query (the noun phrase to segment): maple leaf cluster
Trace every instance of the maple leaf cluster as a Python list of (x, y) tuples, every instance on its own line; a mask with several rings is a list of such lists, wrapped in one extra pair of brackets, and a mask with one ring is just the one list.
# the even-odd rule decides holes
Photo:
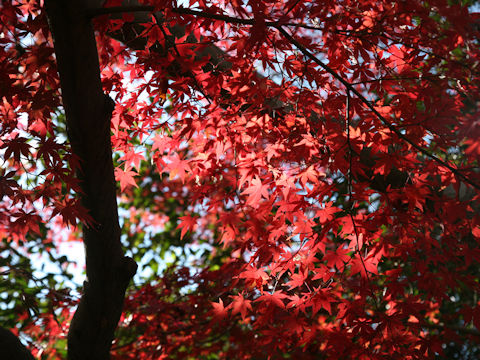
[[(111, 127), (125, 247), (145, 269), (128, 295), (113, 354), (117, 359), (166, 358), (291, 358), (427, 359), (462, 352), (462, 343), (473, 354), (479, 353), (480, 309), (478, 298), (480, 250), (479, 39), (478, 18), (467, 2), (425, 1), (193, 1), (187, 3), (144, 1), (147, 20), (135, 26), (135, 45), (115, 40), (132, 27), (133, 15), (98, 17), (95, 22), (104, 90), (116, 101)], [(89, 221), (88, 209), (83, 208), (74, 195), (79, 189), (74, 173), (80, 162), (61, 139), (65, 133), (52, 45), (43, 9), (37, 1), (3, 1), (0, 14), (0, 117), (0, 147), (5, 169), (0, 174), (0, 233), (5, 243), (37, 241), (59, 214), (65, 226)], [(55, 342), (41, 337), (38, 328), (57, 327), (32, 319), (32, 325), (23, 329), (38, 346)], [(107, 1), (105, 7), (122, 5), (117, 1)]]

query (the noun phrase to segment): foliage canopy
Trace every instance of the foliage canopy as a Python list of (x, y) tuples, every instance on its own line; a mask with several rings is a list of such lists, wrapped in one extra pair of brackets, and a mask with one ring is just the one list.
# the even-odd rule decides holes
[[(479, 18), (472, 1), (369, 1), (227, 0), (71, 1), (5, 0), (0, 3), (0, 208), (1, 323), (27, 342), (32, 353), (42, 359), (66, 358), (68, 331), (69, 359), (90, 341), (83, 337), (91, 324), (102, 329), (108, 352), (112, 332), (120, 319), (111, 350), (114, 359), (390, 359), (477, 358), (480, 353), (480, 310), (478, 297), (480, 274), (480, 88)], [(69, 281), (73, 265), (60, 246), (83, 239), (86, 245), (88, 283), (74, 290)], [(34, 272), (37, 254), (58, 265), (58, 271)], [(120, 316), (125, 288), (136, 268), (124, 252), (140, 266), (132, 284), (127, 288), (123, 312)], [(81, 295), (83, 299), (74, 324), (69, 323)], [(108, 357), (94, 346), (92, 351), (99, 360)], [(113, 175), (117, 183), (118, 223)], [(113, 295), (98, 301), (101, 290)]]

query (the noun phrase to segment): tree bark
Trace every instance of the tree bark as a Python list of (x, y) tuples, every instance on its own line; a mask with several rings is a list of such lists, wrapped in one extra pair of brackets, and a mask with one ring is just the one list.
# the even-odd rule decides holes
[(93, 220), (93, 225), (83, 225), (83, 238), (85, 246), (87, 279), (84, 284), (84, 291), (79, 305), (72, 320), (68, 336), (68, 358), (74, 360), (97, 360), (110, 358), (110, 349), (116, 327), (121, 316), (126, 287), (136, 271), (136, 265), (132, 258), (125, 257), (121, 247), (116, 196), (116, 185), (113, 169), (110, 133), (110, 122), (114, 103), (102, 90), (98, 57), (93, 27), (90, 20), (86, 15), (87, 1), (81, 0), (45, 0), (45, 7), (54, 41), (54, 45), (61, 85), (63, 105), (65, 109), (68, 136), (73, 152), (80, 160), (80, 168), (77, 175), (80, 181), (82, 205), (87, 209)]
[(0, 359), (17, 360), (34, 360), (32, 355), (29, 351), (12, 332), (0, 326)]

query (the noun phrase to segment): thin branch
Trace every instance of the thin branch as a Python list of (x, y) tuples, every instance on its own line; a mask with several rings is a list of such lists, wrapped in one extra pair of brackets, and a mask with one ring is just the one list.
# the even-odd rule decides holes
[(349, 195), (349, 201), (352, 202), (353, 191), (352, 186), (352, 157), (353, 149), (350, 138), (350, 134), (351, 116), (350, 114), (351, 98), (350, 92), (347, 88), (346, 109), (346, 126), (347, 144), (349, 149), (349, 153), (348, 157), (349, 165), (347, 182), (347, 188)]
[(463, 335), (471, 335), (475, 336), (480, 337), (480, 331), (473, 328), (469, 328), (460, 326), (451, 325), (439, 324), (424, 323), (410, 322), (406, 323), (410, 326), (417, 327), (432, 329), (439, 330), (451, 330)]
[[(182, 15), (191, 15), (199, 17), (212, 19), (225, 21), (231, 23), (241, 24), (248, 25), (255, 25), (255, 19), (243, 19), (230, 16), (185, 8), (174, 8), (170, 10), (174, 13)], [(141, 12), (151, 12), (155, 11), (155, 6), (150, 6), (134, 5), (132, 6), (119, 6), (103, 8), (93, 8), (87, 10), (87, 16), (90, 17), (122, 13)], [(278, 23), (266, 22), (267, 26), (272, 26)]]
[(131, 5), (129, 6), (117, 6), (101, 8), (91, 8), (86, 11), (86, 15), (91, 18), (99, 16), (117, 14), (125, 13), (140, 12), (151, 12), (155, 10), (155, 6), (139, 5)]
[(358, 254), (360, 260), (367, 279), (370, 292), (375, 304), (375, 306), (378, 310), (379, 307), (377, 298), (375, 293), (371, 286), (371, 279), (365, 263), (361, 253), (361, 249), (359, 245), (359, 240), (360, 236), (356, 222), (353, 213), (355, 202), (353, 198), (352, 173), (353, 152), (354, 152), (350, 137), (351, 115), (351, 96), (350, 91), (351, 90), (347, 89), (346, 106), (346, 112), (345, 116), (346, 122), (346, 127), (347, 143), (349, 151), (348, 152), (348, 159), (349, 165), (347, 177), (347, 189), (349, 197), (349, 216), (352, 223), (356, 239), (355, 249), (355, 253)]
[(386, 77), (376, 78), (368, 80), (365, 80), (349, 83), (353, 86), (354, 85), (359, 85), (363, 84), (370, 83), (385, 81), (393, 81), (414, 80), (434, 80), (438, 79), (438, 76), (431, 76), (413, 77), (409, 76), (405, 77), (397, 76), (399, 77), (393, 76), (391, 77)]
[[(181, 56), (181, 55), (178, 49), (174, 40), (172, 42), (169, 38), (159, 18), (156, 14), (153, 14), (154, 17), (157, 25), (164, 36), (165, 40), (165, 46), (167, 49), (167, 45), (172, 47), (180, 60)], [(199, 83), (193, 71), (189, 70), (188, 70), (186, 74), (191, 78), (194, 84), (194, 85), (197, 89), (205, 98), (209, 104), (213, 103), (211, 98), (205, 91)]]
[[(210, 13), (203, 11), (196, 10), (184, 8), (174, 8), (171, 12), (178, 14), (192, 15), (194, 16), (212, 19), (225, 21), (231, 23), (241, 24), (248, 25), (255, 25), (256, 21), (255, 19), (243, 19), (230, 16), (226, 15)], [(265, 22), (266, 26), (271, 26), (277, 23), (269, 22)]]
[(292, 4), (289, 9), (285, 12), (284, 16), (288, 15), (297, 5), (300, 1), (301, 0), (296, 0), (298, 1), (294, 1), (296, 2)]
[[(248, 25), (255, 25), (256, 20), (252, 18), (244, 19), (227, 15), (212, 13), (204, 11), (185, 8), (174, 8), (170, 10), (174, 13), (182, 15), (190, 15), (198, 17), (225, 21), (228, 23)], [(102, 8), (93, 8), (86, 10), (87, 17), (93, 18), (98, 16), (138, 12), (155, 12), (155, 6), (139, 5), (133, 5), (131, 6), (118, 6)], [(270, 27), (275, 27), (281, 25), (293, 27), (299, 27), (314, 30), (325, 30), (321, 27), (299, 23), (282, 23), (278, 21), (269, 22), (265, 22), (265, 26)]]
[[(248, 25), (255, 25), (256, 20), (253, 18), (244, 19), (222, 14), (211, 13), (206, 11), (183, 8), (175, 8), (170, 9), (173, 13), (180, 14), (190, 15), (198, 17), (225, 21), (228, 23)], [(116, 6), (104, 8), (94, 8), (88, 9), (86, 13), (87, 17), (92, 18), (99, 16), (137, 12), (155, 12), (155, 6), (139, 5), (132, 5), (130, 6)], [(268, 21), (263, 24), (268, 27), (286, 26), (318, 31), (325, 31), (325, 28), (317, 25), (310, 25), (302, 23), (296, 23), (277, 21)], [(347, 36), (356, 35), (380, 35), (363, 31), (339, 30), (333, 30), (333, 32), (339, 34)]]
[(369, 101), (346, 80), (331, 68), (320, 60), (289, 34), (285, 30), (282, 26), (275, 26), (282, 35), (291, 43), (296, 46), (298, 50), (313, 61), (345, 86), (349, 90), (354, 94), (376, 115), (379, 120), (401, 139), (423, 154), (449, 170), (461, 179), (475, 188), (480, 190), (480, 185), (464, 175), (457, 169), (422, 147), (416, 144), (402, 133), (383, 116), (377, 111), (370, 101)]
[[(160, 335), (167, 336), (175, 334), (184, 331), (188, 331), (194, 328), (192, 327), (205, 325), (210, 321), (204, 320), (197, 323), (193, 323), (185, 326), (174, 329), (168, 331), (158, 330), (157, 331)], [(129, 341), (123, 344), (117, 344), (113, 345), (111, 349), (114, 350), (118, 350), (129, 346), (135, 344), (133, 343), (139, 342), (137, 338), (134, 339)]]

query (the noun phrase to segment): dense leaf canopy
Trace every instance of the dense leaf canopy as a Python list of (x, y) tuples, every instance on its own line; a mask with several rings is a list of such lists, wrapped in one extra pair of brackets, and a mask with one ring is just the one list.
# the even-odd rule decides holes
[[(94, 21), (102, 88), (116, 103), (111, 118), (111, 138), (123, 248), (140, 266), (125, 298), (124, 310), (112, 347), (113, 359), (381, 359), (478, 358), (480, 354), (480, 286), (480, 22), (474, 2), (457, 0), (407, 1), (346, 0), (340, 1), (256, 0), (126, 1), (109, 0), (103, 5), (87, 0), (88, 8), (77, 16)], [(80, 242), (82, 229), (100, 226), (86, 202), (81, 202), (82, 178), (76, 176), (86, 161), (69, 140), (92, 131), (95, 124), (72, 129), (63, 106), (67, 92), (61, 87), (52, 35), (43, 0), (5, 0), (0, 3), (0, 256), (0, 323), (14, 331), (40, 359), (66, 358), (66, 336), (82, 287), (69, 281), (73, 269), (65, 244)], [(38, 270), (38, 264), (45, 259), (58, 270)]]

